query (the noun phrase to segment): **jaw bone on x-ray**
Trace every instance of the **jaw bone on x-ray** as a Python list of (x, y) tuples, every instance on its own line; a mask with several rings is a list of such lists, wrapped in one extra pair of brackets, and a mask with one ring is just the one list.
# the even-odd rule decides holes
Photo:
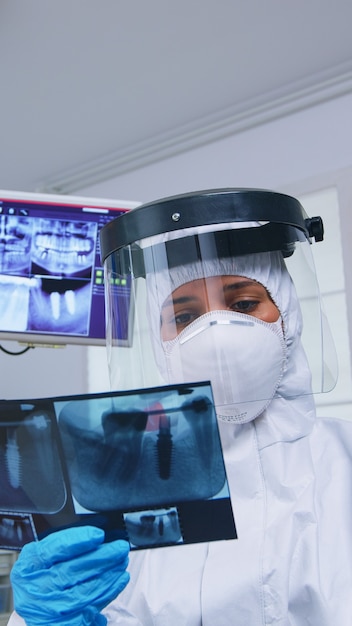
[(126, 398), (100, 398), (94, 401), (80, 400), (71, 402), (62, 408), (59, 417), (59, 427), (67, 460), (72, 492), (77, 504), (90, 511), (106, 511), (118, 508), (148, 506), (171, 502), (214, 497), (226, 483), (220, 442), (216, 435), (217, 427), (213, 404), (206, 395), (192, 394), (181, 401), (178, 392), (174, 391), (161, 400), (143, 395)]

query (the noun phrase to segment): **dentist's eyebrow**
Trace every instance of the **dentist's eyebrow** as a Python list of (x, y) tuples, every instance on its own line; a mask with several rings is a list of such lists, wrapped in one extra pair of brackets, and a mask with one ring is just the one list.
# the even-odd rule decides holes
[(252, 286), (260, 285), (255, 281), (246, 279), (242, 281), (238, 281), (231, 283), (226, 284), (223, 288), (224, 292), (229, 291), (236, 290)]
[(174, 306), (179, 304), (183, 304), (193, 302), (199, 302), (199, 298), (195, 296), (181, 296), (177, 298), (172, 298), (172, 297), (166, 300), (162, 307), (162, 310), (169, 306)]

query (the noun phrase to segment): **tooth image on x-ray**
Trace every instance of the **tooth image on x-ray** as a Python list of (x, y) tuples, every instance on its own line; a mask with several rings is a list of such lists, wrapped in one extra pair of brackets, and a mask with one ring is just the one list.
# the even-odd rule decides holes
[(0, 275), (0, 286), (1, 290), (0, 309), (0, 329), (16, 332), (22, 332), (28, 329), (28, 321), (30, 294), (32, 289), (36, 287), (38, 281), (34, 278)]
[(81, 507), (90, 511), (102, 511), (137, 508), (170, 504), (180, 501), (196, 500), (215, 497), (225, 484), (225, 473), (214, 408), (208, 397), (198, 397), (196, 392), (184, 403), (177, 393), (173, 392), (160, 403), (157, 396), (154, 402), (147, 401), (145, 396), (125, 396), (105, 398), (73, 400), (60, 408), (58, 421), (73, 497)]
[(0, 302), (0, 330), (24, 332), (27, 327), (30, 290), (34, 279), (29, 278), (29, 273), (31, 261), (31, 228), (28, 218), (23, 218), (11, 215), (0, 215), (0, 283), (2, 296)]
[(1, 477), (0, 494), (0, 510), (31, 513), (55, 513), (62, 509), (66, 501), (66, 489), (62, 473), (60, 459), (53, 427), (55, 418), (45, 411), (36, 409), (34, 405), (22, 407), (18, 402), (11, 407), (4, 405), (0, 410), (0, 473)]
[(127, 513), (124, 514), (124, 520), (129, 540), (132, 547), (146, 547), (175, 544), (183, 542), (177, 507), (171, 507), (164, 509), (156, 509)]
[(64, 278), (60, 280), (53, 278), (42, 278), (37, 280), (36, 286), (30, 290), (28, 321), (28, 329), (32, 331), (41, 331), (63, 333), (73, 333), (79, 335), (87, 335), (89, 328), (89, 323), (91, 288), (90, 282), (84, 279), (74, 279)]
[(30, 516), (25, 514), (14, 514), (12, 515), (8, 512), (0, 513), (0, 547), (16, 549), (21, 548), (24, 544), (36, 539), (36, 534)]
[(11, 215), (0, 215), (0, 273), (7, 274), (15, 274), (28, 275), (30, 267), (32, 232), (30, 222), (27, 218)]
[(37, 220), (34, 227), (32, 253), (33, 273), (43, 273), (55, 276), (86, 276), (90, 274), (94, 260), (97, 232), (97, 226), (92, 222), (66, 221), (42, 218)]

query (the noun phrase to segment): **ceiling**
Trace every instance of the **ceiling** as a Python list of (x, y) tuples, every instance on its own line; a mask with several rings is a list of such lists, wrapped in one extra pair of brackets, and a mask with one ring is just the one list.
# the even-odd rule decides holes
[(347, 0), (155, 0), (0, 0), (0, 124), (1, 134), (0, 189), (70, 193), (157, 160), (330, 98), (352, 91), (352, 2)]

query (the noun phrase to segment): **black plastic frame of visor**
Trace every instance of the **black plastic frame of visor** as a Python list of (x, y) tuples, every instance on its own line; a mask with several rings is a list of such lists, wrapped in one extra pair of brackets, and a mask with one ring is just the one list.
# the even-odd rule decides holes
[(298, 200), (290, 196), (276, 192), (257, 189), (220, 189), (189, 193), (167, 198), (143, 205), (114, 219), (103, 227), (100, 232), (100, 241), (101, 259), (103, 263), (107, 257), (117, 250), (145, 238), (167, 232), (199, 226), (235, 222), (249, 222), (253, 221), (278, 223), (294, 226), (301, 230), (307, 238), (314, 236), (316, 241), (323, 240), (323, 227), (321, 218), (309, 218)]
[(118, 275), (124, 276), (130, 274), (136, 278), (145, 277), (147, 273), (152, 273), (201, 260), (205, 261), (214, 259), (241, 256), (247, 254), (271, 251), (280, 251), (284, 257), (292, 256), (297, 241), (307, 241), (305, 234), (297, 228), (284, 224), (269, 223), (262, 226), (247, 228), (243, 228), (199, 234), (172, 240), (141, 249), (136, 243), (121, 249), (109, 256), (108, 262), (112, 270)]

